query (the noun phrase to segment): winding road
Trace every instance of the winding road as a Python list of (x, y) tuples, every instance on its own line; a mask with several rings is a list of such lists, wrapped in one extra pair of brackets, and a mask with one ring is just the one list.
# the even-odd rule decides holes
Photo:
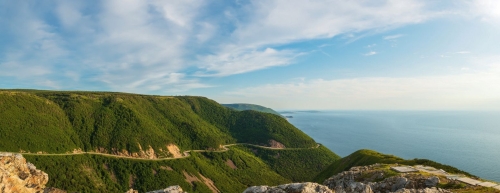
[(145, 158), (139, 158), (135, 157), (123, 156), (112, 154), (103, 153), (95, 152), (87, 152), (65, 153), (54, 154), (38, 153), (24, 153), (6, 152), (4, 153), (9, 153), (26, 155), (49, 156), (68, 156), (85, 154), (98, 155), (110, 157), (120, 158), (127, 159), (141, 160), (158, 161), (165, 160), (182, 159), (190, 157), (190, 152), (225, 152), (231, 150), (227, 147), (238, 145), (240, 145), (251, 146), (261, 148), (275, 150), (289, 150), (310, 149), (318, 148), (322, 145), (318, 144), (314, 147), (304, 148), (276, 148), (270, 147), (251, 144), (245, 143), (236, 143), (234, 144), (230, 144), (224, 145), (222, 146), (222, 150), (188, 150), (183, 152), (182, 155), (184, 156), (173, 158), (175, 157), (163, 158), (157, 158), (153, 159)]

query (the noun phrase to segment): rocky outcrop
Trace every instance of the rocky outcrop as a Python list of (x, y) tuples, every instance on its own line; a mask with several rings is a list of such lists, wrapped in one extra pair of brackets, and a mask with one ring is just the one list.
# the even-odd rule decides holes
[(253, 186), (248, 188), (243, 192), (246, 193), (335, 193), (327, 187), (316, 183), (312, 183), (308, 182), (306, 183), (294, 183), (281, 185), (272, 187), (264, 186)]
[(415, 189), (401, 189), (394, 192), (395, 193), (450, 193), (450, 191), (436, 188), (435, 187), (433, 188)]
[(370, 165), (372, 166), (354, 167), (347, 171), (342, 172), (324, 181), (324, 185), (328, 186), (331, 189), (338, 193), (350, 192), (355, 193), (393, 192), (403, 193), (423, 192), (428, 193), (449, 192), (449, 191), (436, 188), (436, 187), (439, 182), (439, 178), (435, 176), (424, 176), (420, 174), (408, 173), (390, 177), (385, 177), (385, 171), (378, 169), (381, 165)]
[(126, 192), (124, 193), (140, 193), (138, 191), (133, 189), (130, 189)]
[(34, 165), (26, 161), (24, 157), (20, 154), (6, 153), (0, 153), (0, 192), (5, 193), (24, 192), (28, 193), (33, 192), (44, 192), (45, 185), (48, 181), (48, 175), (41, 171), (36, 169)]
[(436, 187), (440, 181), (439, 177), (431, 175), (427, 175), (425, 176), (419, 173), (404, 173), (395, 175), (395, 173), (389, 169), (388, 165), (375, 164), (370, 166), (354, 167), (347, 171), (342, 172), (326, 180), (322, 185), (314, 183), (298, 183), (286, 184), (272, 187), (266, 186), (255, 186), (247, 188), (243, 193), (450, 193), (450, 191), (442, 189)]
[(281, 143), (272, 139), (270, 141), (269, 139), (269, 144), (271, 148), (277, 148), (282, 149), (286, 148), (285, 145), (284, 145)]
[(176, 185), (174, 186), (170, 186), (166, 188), (161, 190), (157, 190), (148, 192), (146, 193), (186, 193), (188, 192), (184, 192), (180, 186)]
[[(176, 185), (174, 186), (170, 186), (164, 189), (158, 190), (147, 192), (148, 193), (186, 193), (188, 192), (184, 192), (182, 188), (180, 186)], [(131, 189), (124, 193), (140, 193), (137, 190)]]
[(99, 153), (106, 154), (110, 154), (125, 157), (141, 158), (148, 159), (158, 159), (158, 157), (156, 153), (152, 147), (148, 145), (148, 149), (144, 150), (143, 150), (141, 145), (139, 144), (138, 143), (139, 151), (140, 152), (130, 152), (124, 149), (120, 150), (116, 148), (111, 148), (111, 152), (110, 153), (107, 149), (100, 147), (95, 149), (94, 152)]

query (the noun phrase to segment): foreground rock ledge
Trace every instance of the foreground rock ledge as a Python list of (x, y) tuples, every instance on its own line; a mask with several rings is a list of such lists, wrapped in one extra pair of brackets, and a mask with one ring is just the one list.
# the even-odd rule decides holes
[(24, 157), (20, 154), (6, 153), (0, 153), (0, 192), (8, 193), (21, 192), (31, 193), (32, 192), (44, 192), (45, 186), (48, 181), (48, 174), (36, 169), (34, 165), (26, 161)]
[[(148, 193), (186, 193), (188, 192), (184, 192), (180, 186), (176, 185), (174, 186), (170, 186), (164, 189), (158, 190), (147, 192)], [(131, 189), (130, 190), (125, 193), (140, 193), (137, 190)]]
[(327, 187), (316, 183), (312, 183), (308, 182), (306, 183), (294, 183), (281, 185), (272, 187), (264, 186), (253, 186), (248, 188), (243, 192), (246, 193), (335, 193)]
[[(375, 165), (354, 167), (349, 170), (340, 173), (327, 179), (323, 184), (332, 190), (337, 193), (345, 193), (349, 192), (358, 193), (390, 192), (399, 193), (449, 193), (450, 191), (442, 189), (436, 187), (439, 182), (439, 178), (436, 176), (426, 176), (419, 174), (408, 173), (386, 178), (383, 173), (379, 168), (382, 165), (376, 164)], [(357, 181), (363, 178), (364, 175), (366, 179), (362, 181)]]
[(417, 173), (399, 174), (395, 176), (385, 177), (384, 168), (380, 163), (368, 166), (352, 167), (349, 171), (345, 171), (333, 176), (325, 181), (323, 185), (315, 183), (305, 182), (307, 183), (293, 183), (270, 187), (268, 186), (253, 186), (246, 189), (243, 193), (449, 193), (450, 191), (444, 189), (440, 189), (436, 187), (440, 180), (437, 176), (430, 175), (426, 176)]

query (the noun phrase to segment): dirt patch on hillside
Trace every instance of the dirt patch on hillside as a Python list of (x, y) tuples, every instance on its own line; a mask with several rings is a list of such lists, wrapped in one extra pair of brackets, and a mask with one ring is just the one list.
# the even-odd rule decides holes
[(103, 168), (107, 171), (109, 172), (111, 180), (116, 183), (117, 181), (116, 175), (114, 174), (113, 170), (110, 169), (108, 164), (103, 164)]
[(199, 181), (199, 179), (195, 176), (193, 174), (193, 176), (188, 173), (185, 171), (183, 171), (183, 174), (185, 178), (186, 182), (187, 182), (193, 185), (193, 182)]
[(282, 149), (286, 148), (283, 144), (279, 142), (272, 139), (270, 141), (269, 139), (269, 144), (271, 148), (277, 148)]
[[(199, 173), (198, 172), (199, 176), (203, 179), (201, 181), (212, 190), (213, 193), (220, 193), (220, 192), (212, 180), (204, 176)], [(191, 175), (185, 171), (183, 171), (183, 174), (185, 178), (186, 182), (191, 183), (189, 184), (194, 185), (193, 182), (200, 182), (200, 179), (195, 176), (196, 175)]]
[(136, 177), (134, 175), (130, 175), (129, 178), (129, 188), (133, 188), (134, 186)]
[(85, 174), (94, 185), (96, 187), (103, 187), (104, 185), (104, 184), (99, 176), (98, 177), (95, 171), (92, 167), (85, 165), (81, 165), (81, 170), (83, 174)]
[(160, 166), (160, 168), (164, 170), (173, 171), (173, 169), (169, 166)]
[(169, 152), (173, 155), (173, 158), (178, 158), (183, 157), (179, 149), (176, 145), (172, 144), (168, 144), (170, 145), (167, 145), (167, 148)]
[(213, 193), (220, 193), (220, 192), (217, 187), (216, 187), (214, 183), (211, 179), (207, 178), (200, 174), (199, 174), (205, 184), (206, 185), (211, 189)]
[(226, 166), (227, 164), (230, 168), (234, 169), (238, 169), (237, 168), (233, 161), (229, 159), (226, 161)]

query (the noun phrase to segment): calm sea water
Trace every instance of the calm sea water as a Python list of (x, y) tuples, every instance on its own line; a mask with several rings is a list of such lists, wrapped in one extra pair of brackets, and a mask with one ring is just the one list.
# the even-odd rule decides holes
[(342, 157), (346, 156), (360, 149), (371, 149), (387, 154), (392, 154), (406, 159), (423, 158), (433, 160), (445, 164), (453, 166), (483, 178), (500, 182), (500, 112), (434, 112), (391, 111), (387, 112), (375, 111), (289, 111), (282, 114), (294, 117), (288, 120), (298, 128)]

